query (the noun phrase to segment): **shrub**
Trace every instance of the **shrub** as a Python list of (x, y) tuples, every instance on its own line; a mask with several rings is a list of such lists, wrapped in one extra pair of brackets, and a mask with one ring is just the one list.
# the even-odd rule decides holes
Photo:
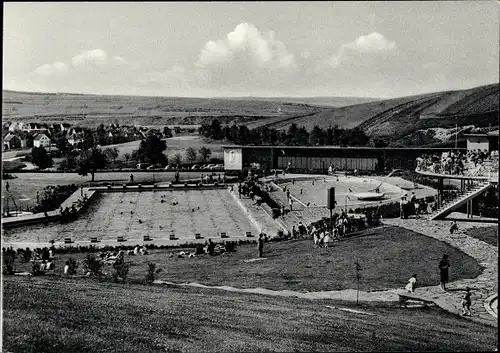
[(83, 264), (85, 268), (85, 272), (90, 274), (90, 276), (100, 277), (104, 275), (102, 271), (103, 263), (95, 258), (94, 254), (88, 253), (86, 257), (83, 261)]
[(24, 251), (23, 254), (23, 258), (24, 262), (28, 262), (31, 258), (32, 256), (32, 252), (28, 246)]
[(18, 176), (14, 176), (8, 173), (3, 173), (2, 175), (2, 179), (5, 180), (9, 180), (18, 178), (16, 177)]
[(227, 252), (234, 252), (236, 251), (237, 243), (232, 241), (229, 241), (224, 244)]
[(77, 271), (78, 265), (74, 258), (70, 257), (68, 261), (69, 267), (69, 274), (71, 275), (75, 275)]
[(148, 263), (148, 269), (145, 279), (146, 284), (152, 284), (156, 278), (157, 274), (161, 272), (161, 268), (156, 268), (156, 264), (154, 263)]
[(118, 282), (118, 278), (120, 278), (125, 282), (128, 275), (130, 265), (126, 263), (123, 261), (118, 261), (113, 264), (113, 266), (114, 270), (113, 275), (115, 282)]
[(3, 256), (4, 264), (3, 273), (6, 275), (12, 275), (14, 272), (14, 263), (17, 256), (16, 252), (11, 249), (9, 249), (3, 252)]

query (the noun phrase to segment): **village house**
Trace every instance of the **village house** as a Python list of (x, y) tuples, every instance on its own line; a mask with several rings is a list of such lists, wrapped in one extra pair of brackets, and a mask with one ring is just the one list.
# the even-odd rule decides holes
[(35, 146), (33, 147), (50, 147), (51, 143), (51, 140), (47, 135), (43, 134), (38, 134), (34, 139), (33, 145)]
[(20, 148), (22, 147), (21, 140), (17, 135), (10, 133), (8, 133), (8, 134), (4, 136), (3, 141), (4, 150), (8, 150), (13, 149)]

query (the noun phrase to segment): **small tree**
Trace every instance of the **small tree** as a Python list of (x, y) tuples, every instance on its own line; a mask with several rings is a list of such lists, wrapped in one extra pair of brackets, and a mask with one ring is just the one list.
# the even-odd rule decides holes
[(102, 271), (103, 264), (104, 263), (95, 258), (95, 256), (89, 252), (83, 261), (83, 264), (86, 272), (91, 274), (90, 275), (90, 276), (101, 277), (104, 275)]
[(196, 160), (196, 152), (193, 147), (189, 147), (186, 151), (186, 157), (188, 161), (192, 163), (193, 162)]
[(41, 147), (34, 147), (32, 150), (31, 155), (31, 159), (33, 164), (37, 166), (41, 169), (52, 167), (53, 163), (52, 158), (51, 156), (47, 154), (45, 148)]
[(165, 141), (160, 139), (157, 135), (151, 134), (146, 139), (142, 140), (137, 151), (137, 156), (140, 162), (145, 162), (153, 164), (158, 164), (165, 165), (167, 162), (167, 158), (164, 153), (167, 149), (167, 145)]
[(181, 165), (182, 161), (182, 157), (180, 153), (176, 153), (173, 158), (173, 164), (178, 166)]
[(130, 266), (122, 260), (120, 261), (117, 260), (113, 265), (114, 270), (113, 275), (115, 282), (117, 282), (120, 277), (124, 283), (125, 282), (128, 275), (129, 269)]
[(148, 263), (148, 268), (147, 273), (145, 277), (145, 280), (146, 284), (152, 284), (156, 278), (159, 273), (161, 272), (161, 268), (156, 268), (156, 264), (152, 263)]
[(130, 153), (126, 153), (125, 152), (124, 157), (127, 163), (131, 158), (131, 154)]
[(202, 161), (205, 162), (208, 160), (212, 153), (210, 149), (204, 146), (199, 149), (199, 154)]
[(3, 253), (4, 266), (3, 273), (6, 275), (10, 275), (14, 274), (14, 263), (17, 255), (15, 251), (11, 249), (9, 249), (4, 252)]
[(78, 265), (75, 259), (71, 257), (70, 257), (68, 261), (69, 265), (69, 269), (68, 273), (71, 275), (75, 275), (77, 272)]
[(119, 152), (117, 148), (115, 147), (111, 148), (106, 148), (103, 152), (106, 157), (108, 161), (116, 161), (119, 155)]
[(92, 183), (94, 181), (95, 173), (98, 169), (104, 169), (108, 163), (106, 156), (99, 148), (93, 148), (83, 151), (79, 156), (77, 160), (77, 166), (78, 174), (84, 176), (88, 175), (89, 172), (92, 178), (91, 179)]

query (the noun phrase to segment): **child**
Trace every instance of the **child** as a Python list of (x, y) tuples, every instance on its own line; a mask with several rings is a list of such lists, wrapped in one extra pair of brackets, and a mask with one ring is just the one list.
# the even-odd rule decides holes
[(462, 310), (462, 315), (466, 315), (471, 316), (471, 310), (470, 312), (471, 302), (471, 295), (470, 288), (468, 287), (466, 287), (466, 292), (463, 297), (461, 302)]
[(450, 226), (450, 234), (452, 234), (456, 231), (458, 230), (458, 226), (456, 222), (457, 221), (451, 221)]
[(415, 274), (413, 274), (411, 278), (408, 281), (408, 283), (405, 287), (405, 288), (409, 293), (413, 293), (415, 289), (417, 280), (416, 277), (418, 276)]

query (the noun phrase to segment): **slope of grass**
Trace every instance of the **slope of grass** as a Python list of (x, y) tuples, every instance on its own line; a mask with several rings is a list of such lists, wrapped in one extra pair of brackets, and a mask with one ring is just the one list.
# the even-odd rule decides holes
[[(313, 115), (294, 119), (290, 118), (278, 123), (273, 122), (274, 128), (287, 129), (292, 122), (300, 126), (305, 126), (309, 131), (316, 125), (324, 129), (334, 125), (346, 128), (350, 128), (360, 125), (370, 136), (389, 136), (399, 138), (411, 133), (416, 130), (437, 127), (454, 127), (457, 122), (460, 126), (473, 124), (480, 126), (496, 125), (498, 120), (499, 102), (498, 93), (499, 85), (495, 84), (464, 90), (440, 92), (378, 101), (324, 110)], [(257, 121), (248, 125), (262, 124)]]
[[(177, 282), (196, 282), (208, 285), (226, 285), (241, 288), (250, 288), (261, 287), (276, 290), (317, 291), (351, 289), (356, 288), (355, 263), (356, 258), (362, 267), (360, 289), (366, 291), (402, 288), (414, 272), (418, 275), (418, 286), (438, 285), (439, 281), (439, 272), (436, 266), (444, 253), (449, 255), (451, 264), (450, 277), (452, 281), (464, 278), (475, 278), (483, 271), (476, 260), (447, 244), (405, 229), (396, 227), (385, 227), (366, 231), (356, 238), (351, 238), (336, 244), (332, 248), (314, 249), (312, 240), (290, 241), (264, 244), (264, 260), (251, 262), (244, 261), (257, 257), (257, 245), (247, 245), (238, 247), (236, 252), (213, 257), (203, 255), (192, 258), (177, 258), (178, 249), (170, 251), (156, 250), (145, 256), (127, 256), (126, 261), (132, 264), (129, 276), (132, 279), (142, 280), (145, 276), (148, 262), (152, 262), (164, 270), (160, 274), (160, 279)], [(58, 267), (55, 272), (61, 276), (64, 263), (71, 255), (58, 255)], [(29, 271), (29, 264), (23, 264), (18, 260), (15, 269)], [(72, 254), (76, 261), (82, 261), (85, 254)]]
[[(101, 123), (108, 124), (114, 123), (125, 124), (156, 125), (202, 124), (205, 119), (217, 117), (225, 123), (236, 121), (243, 123), (258, 119), (268, 118), (278, 116), (289, 116), (300, 115), (306, 112), (316, 111), (321, 108), (297, 103), (287, 103), (262, 100), (240, 99), (197, 98), (155, 97), (127, 96), (107, 96), (91, 95), (28, 93), (9, 91), (3, 91), (2, 106), (4, 120), (10, 120), (56, 122), (67, 122), (84, 126), (95, 126)], [(280, 106), (281, 114), (277, 111)]]
[(419, 351), (425, 350), (458, 351), (492, 350), (497, 344), (497, 329), (473, 323), (435, 309), (405, 310), (378, 306), (357, 307), (375, 315), (368, 316), (327, 308), (328, 302), (238, 294), (222, 291), (179, 288), (165, 288), (105, 283), (89, 280), (10, 278), (4, 280), (3, 344), (5, 350), (16, 352), (173, 352), (306, 351)]
[(477, 228), (475, 227), (467, 230), (466, 233), (467, 235), (472, 237), (483, 241), (493, 246), (498, 246), (498, 228), (496, 227), (481, 227)]

